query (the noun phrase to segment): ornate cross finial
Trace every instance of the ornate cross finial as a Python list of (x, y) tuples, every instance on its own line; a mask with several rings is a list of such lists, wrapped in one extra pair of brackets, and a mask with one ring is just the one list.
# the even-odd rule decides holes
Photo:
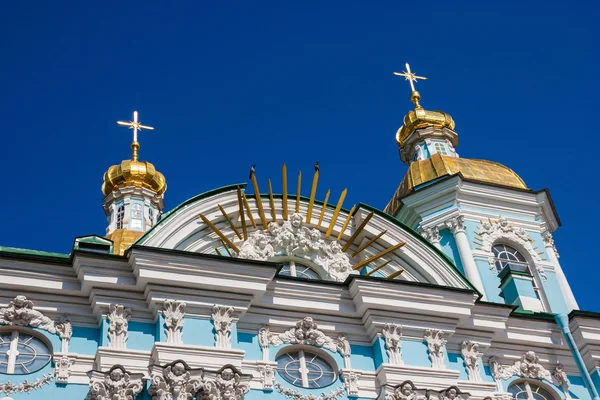
[(134, 110), (133, 115), (133, 121), (126, 122), (124, 121), (117, 121), (117, 125), (118, 124), (122, 126), (127, 126), (131, 129), (133, 129), (133, 141), (131, 146), (133, 150), (132, 158), (133, 162), (138, 160), (138, 151), (140, 146), (138, 140), (138, 130), (146, 129), (147, 130), (154, 130), (154, 127), (146, 126), (141, 124), (138, 120), (138, 112)]
[(417, 82), (417, 80), (427, 80), (426, 77), (419, 76), (414, 73), (410, 71), (410, 65), (406, 62), (406, 70), (401, 73), (397, 72), (392, 73), (395, 75), (405, 77), (405, 79), (409, 81), (411, 88), (411, 99), (417, 107), (420, 107), (419, 102), (420, 98), (420, 94), (415, 89), (414, 82)]

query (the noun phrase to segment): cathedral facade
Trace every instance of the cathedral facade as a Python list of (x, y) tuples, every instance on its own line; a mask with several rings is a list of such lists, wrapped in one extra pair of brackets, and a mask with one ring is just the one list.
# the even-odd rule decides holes
[(461, 158), (457, 153), (458, 137), (452, 117), (445, 112), (424, 110), (413, 84), (419, 77), (408, 70), (399, 74), (411, 82), (413, 106), (396, 135), (401, 160), (408, 165), (408, 171), (383, 211), (361, 203), (349, 209), (344, 204), (346, 192), (328, 193), (322, 201), (314, 197), (322, 174), (317, 163), (310, 181), (310, 197), (301, 196), (301, 179), (289, 179), (285, 164), (281, 170), (282, 194), (273, 193), (270, 180), (261, 189), (253, 167), (247, 185), (229, 185), (200, 194), (165, 213), (166, 178), (149, 162), (139, 160), (138, 131), (151, 128), (140, 124), (136, 112), (132, 121), (119, 123), (134, 129), (131, 158), (109, 168), (104, 176), (103, 193), (107, 227), (105, 235), (76, 237), (70, 255), (0, 247), (0, 399), (139, 400), (286, 400), (453, 400), (516, 399), (529, 400), (600, 399), (600, 314), (580, 310), (562, 269), (552, 234), (561, 225), (548, 190), (533, 191), (512, 169), (491, 161)]

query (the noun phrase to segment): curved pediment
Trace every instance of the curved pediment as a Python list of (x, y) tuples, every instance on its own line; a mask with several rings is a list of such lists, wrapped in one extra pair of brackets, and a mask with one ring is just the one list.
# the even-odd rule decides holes
[(342, 208), (344, 193), (333, 203), (323, 203), (312, 198), (269, 194), (257, 196), (246, 193), (246, 184), (239, 184), (220, 188), (192, 198), (165, 215), (151, 230), (138, 241), (138, 245), (259, 260), (295, 260), (319, 270), (319, 274), (326, 279), (343, 282), (350, 274), (370, 275), (383, 278), (405, 280), (461, 288), (472, 288), (452, 263), (438, 250), (418, 234), (384, 212), (363, 204), (348, 210)]

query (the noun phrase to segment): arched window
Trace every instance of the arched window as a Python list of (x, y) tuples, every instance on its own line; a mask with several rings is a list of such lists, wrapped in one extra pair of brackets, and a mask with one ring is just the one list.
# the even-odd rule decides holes
[(4, 330), (0, 332), (0, 374), (27, 374), (35, 372), (43, 368), (50, 360), (52, 356), (51, 351), (45, 340), (21, 330)]
[(277, 365), (277, 370), (280, 376), (288, 382), (295, 386), (311, 389), (322, 388), (331, 384), (338, 378), (333, 363), (310, 349), (298, 348), (292, 350), (283, 352), (276, 359)]
[[(524, 256), (516, 249), (506, 244), (495, 244), (492, 249), (494, 255), (496, 268), (498, 272), (502, 271), (505, 267), (509, 266), (514, 269), (529, 273), (533, 276), (528, 263)], [(534, 291), (538, 299), (541, 300), (540, 289), (537, 282), (537, 279), (533, 279), (532, 282)]]
[(524, 256), (517, 250), (510, 246), (503, 244), (497, 244), (493, 246), (492, 250), (495, 260), (496, 260), (495, 265), (498, 272), (502, 271), (505, 267), (511, 265), (520, 269), (527, 270), (528, 266), (527, 262)]
[(121, 229), (123, 228), (123, 224), (125, 212), (125, 207), (122, 203), (121, 205), (119, 205), (117, 209), (116, 222), (116, 227), (117, 229)]
[(292, 260), (290, 261), (281, 269), (279, 274), (285, 276), (301, 277), (302, 278), (318, 280), (322, 279), (320, 275), (310, 267)]
[(512, 394), (515, 399), (520, 400), (554, 400), (555, 398), (548, 390), (542, 387), (536, 382), (524, 381), (519, 382), (511, 384), (508, 388), (508, 392)]

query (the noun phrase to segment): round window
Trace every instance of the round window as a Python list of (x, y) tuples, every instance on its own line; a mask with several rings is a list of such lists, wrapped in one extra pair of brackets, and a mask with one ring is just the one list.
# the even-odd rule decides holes
[(280, 376), (293, 385), (304, 388), (321, 388), (329, 385), (335, 381), (336, 377), (336, 373), (331, 364), (322, 357), (316, 354), (300, 349), (283, 353), (277, 357), (277, 370)]
[(7, 374), (29, 374), (41, 369), (51, 360), (51, 351), (46, 343), (41, 339), (35, 336), (16, 330), (12, 331), (4, 331), (0, 332), (0, 373)]

